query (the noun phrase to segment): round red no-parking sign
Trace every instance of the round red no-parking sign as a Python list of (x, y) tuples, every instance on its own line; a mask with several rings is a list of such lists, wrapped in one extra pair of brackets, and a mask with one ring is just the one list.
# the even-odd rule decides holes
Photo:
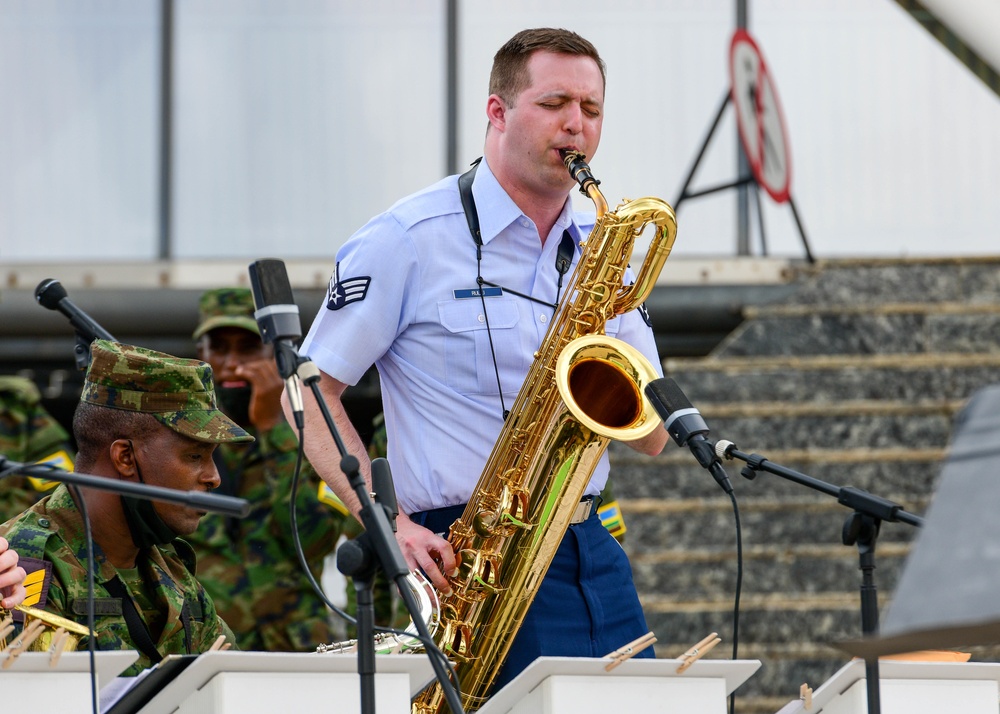
[(730, 50), (730, 63), (731, 95), (736, 111), (739, 134), (754, 178), (777, 203), (788, 201), (790, 185), (790, 155), (784, 121), (775, 86), (761, 52), (753, 38), (742, 28), (733, 33)]

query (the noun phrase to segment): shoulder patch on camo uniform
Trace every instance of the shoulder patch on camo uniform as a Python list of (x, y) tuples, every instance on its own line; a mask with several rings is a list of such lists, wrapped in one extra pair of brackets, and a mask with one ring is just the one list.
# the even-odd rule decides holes
[(624, 535), (627, 531), (622, 512), (616, 499), (600, 506), (597, 512), (605, 528), (617, 539)]
[[(26, 595), (22, 605), (43, 609), (46, 603), (48, 591), (52, 581), (52, 563), (47, 561), (28, 557), (21, 557), (17, 564), (24, 569), (26, 573), (24, 584)], [(15, 610), (13, 615), (16, 622), (23, 622), (23, 614)]]
[[(74, 463), (67, 451), (61, 449), (41, 459), (37, 460), (37, 464), (47, 464), (68, 471), (72, 471), (74, 467)], [(33, 489), (39, 492), (46, 492), (54, 489), (59, 483), (59, 481), (44, 479), (30, 475), (28, 479)]]
[(346, 516), (350, 515), (349, 509), (326, 482), (321, 482), (319, 486), (317, 496), (319, 501), (329, 506), (338, 512)]

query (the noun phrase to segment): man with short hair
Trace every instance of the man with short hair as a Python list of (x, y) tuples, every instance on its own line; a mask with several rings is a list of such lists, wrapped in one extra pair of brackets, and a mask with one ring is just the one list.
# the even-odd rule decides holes
[[(85, 625), (87, 610), (87, 548), (84, 525), (84, 508), (91, 525), (94, 551), (96, 635), (98, 650), (136, 649), (141, 658), (123, 674), (131, 676), (159, 661), (165, 654), (206, 652), (222, 635), (232, 642), (233, 635), (195, 575), (196, 561), (192, 548), (180, 538), (194, 531), (204, 513), (188, 506), (147, 500), (98, 489), (60, 487), (16, 518), (0, 526), (0, 532), (20, 554), (20, 563), (35, 585), (24, 603)], [(116, 480), (187, 491), (213, 491), (220, 483), (211, 455), (219, 443), (246, 442), (254, 438), (217, 409), (210, 367), (202, 362), (99, 339), (91, 345), (91, 360), (73, 422), (73, 433), (78, 446), (77, 468), (80, 472)]]
[[(309, 581), (296, 554), (289, 503), (298, 447), (297, 437), (281, 411), (280, 398), (283, 387), (271, 346), (263, 343), (253, 315), (255, 308), (251, 291), (245, 288), (225, 288), (206, 291), (199, 300), (199, 323), (194, 333), (198, 357), (212, 366), (221, 410), (257, 438), (253, 444), (224, 444), (214, 453), (221, 479), (220, 492), (247, 499), (252, 512), (243, 520), (210, 513), (188, 539), (198, 554), (199, 578), (211, 595), (224, 619), (234, 630), (241, 650), (310, 651), (333, 639), (328, 609)], [(315, 580), (319, 582), (325, 556), (333, 550), (349, 517), (343, 504), (319, 478), (309, 464), (303, 460), (296, 497), (296, 522), (304, 554)]]
[[(360, 229), (340, 250), (327, 297), (301, 347), (322, 371), (321, 387), (349, 452), (361, 458), (363, 474), (370, 477), (364, 446), (347, 417), (340, 397), (374, 362), (380, 373), (388, 448), (399, 504), (397, 540), (411, 568), (423, 570), (438, 589), (448, 593), (459, 563), (450, 543), (442, 535), (463, 513), (532, 362), (568, 286), (561, 280), (580, 260), (579, 243), (588, 236), (594, 221), (575, 215), (568, 194), (577, 185), (563, 162), (563, 152), (574, 151), (592, 158), (601, 138), (605, 92), (604, 64), (593, 45), (574, 32), (541, 27), (516, 34), (496, 53), (485, 110), (488, 120), (484, 157), (471, 178), (471, 192), (464, 195), (454, 175), (403, 199)], [(592, 509), (570, 525), (515, 638), (495, 684), (502, 686), (539, 655), (602, 656), (648, 632), (626, 556)], [(313, 464), (355, 513), (361, 506), (338, 468), (319, 409), (308, 400), (306, 447)], [(659, 372), (659, 360), (650, 323), (643, 311), (635, 310), (606, 321), (603, 331), (636, 347)], [(644, 454), (657, 455), (668, 441), (666, 431), (658, 429), (628, 445)], [(584, 496), (596, 498), (609, 478), (606, 452), (593, 472)], [(475, 232), (465, 196), (475, 198), (479, 230)], [(622, 286), (636, 278), (626, 269)]]

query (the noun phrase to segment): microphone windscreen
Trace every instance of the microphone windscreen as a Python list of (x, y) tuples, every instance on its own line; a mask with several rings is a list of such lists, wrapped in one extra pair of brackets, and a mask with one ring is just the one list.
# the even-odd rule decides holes
[(58, 280), (52, 279), (45, 279), (36, 287), (35, 294), (36, 300), (44, 307), (51, 310), (56, 310), (61, 300), (67, 297), (68, 293)]
[(294, 298), (284, 262), (277, 259), (265, 259), (256, 261), (249, 266), (249, 273), (255, 306), (258, 310), (266, 306), (295, 304)]
[(694, 407), (673, 379), (668, 377), (664, 377), (651, 381), (646, 385), (645, 390), (648, 399), (663, 419), (681, 409), (690, 409)]
[(378, 501), (394, 514), (398, 514), (398, 509), (394, 486), (388, 461), (384, 458), (380, 457), (372, 460), (371, 465), (372, 485)]

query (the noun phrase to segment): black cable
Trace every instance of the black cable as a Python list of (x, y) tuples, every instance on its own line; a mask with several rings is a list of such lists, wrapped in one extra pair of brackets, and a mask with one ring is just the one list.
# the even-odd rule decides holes
[[(743, 573), (742, 532), (738, 506), (734, 493), (730, 492), (729, 495), (733, 505), (735, 524), (737, 552), (737, 575), (734, 601), (733, 622), (733, 643), (732, 658), (735, 662), (738, 658), (740, 601), (742, 587)], [(730, 694), (729, 709), (729, 714), (734, 714), (736, 694), (735, 690)]]
[(88, 637), (88, 646), (93, 714), (99, 714), (99, 702), (96, 673), (96, 642), (97, 636), (95, 619), (95, 561), (93, 539), (90, 521), (86, 505), (78, 487), (74, 485), (68, 485), (76, 500), (81, 512), (84, 528), (87, 558), (87, 626), (90, 633)]
[[(311, 586), (324, 603), (336, 614), (350, 624), (356, 626), (357, 619), (332, 603), (313, 575), (304, 554), (297, 522), (296, 501), (301, 469), (304, 458), (304, 427), (297, 426), (299, 444), (290, 493), (290, 514), (293, 540), (299, 562)], [(395, 628), (390, 627), (374, 626), (373, 632), (392, 634), (403, 637), (416, 637), (424, 646), (428, 655), (438, 659), (448, 668), (456, 693), (461, 694), (454, 665), (438, 647), (432, 637), (420, 633), (416, 634)], [(397, 584), (401, 598), (406, 599), (403, 589)], [(419, 626), (414, 619), (414, 625)]]
[[(290, 496), (290, 510), (292, 531), (298, 559), (311, 585), (325, 604), (350, 624), (357, 625), (357, 620), (331, 602), (313, 576), (306, 560), (298, 531), (295, 503), (304, 452), (304, 426), (297, 426), (299, 443)], [(450, 683), (457, 697), (461, 695), (457, 673), (452, 663), (439, 648), (427, 630), (426, 625), (417, 618), (412, 620), (418, 631), (416, 637), (424, 646), (433, 664), (436, 659), (447, 668), (447, 673), (442, 677), (438, 667), (434, 667), (444, 688), (450, 675)], [(411, 593), (400, 584), (396, 583), (400, 595), (406, 602), (411, 614), (418, 609)], [(406, 637), (415, 636), (411, 633), (394, 628), (374, 626), (373, 632), (388, 633)], [(462, 714), (461, 706), (454, 714)]]
[(502, 414), (503, 420), (505, 421), (509, 413), (505, 406), (502, 387), (500, 379), (498, 366), (495, 354), (495, 350), (486, 307), (484, 291), (482, 288), (485, 283), (481, 275), (481, 261), (477, 261), (477, 283), (480, 287), (480, 297), (482, 304), (485, 323), (492, 359), (497, 381), (499, 397), (501, 402)]

